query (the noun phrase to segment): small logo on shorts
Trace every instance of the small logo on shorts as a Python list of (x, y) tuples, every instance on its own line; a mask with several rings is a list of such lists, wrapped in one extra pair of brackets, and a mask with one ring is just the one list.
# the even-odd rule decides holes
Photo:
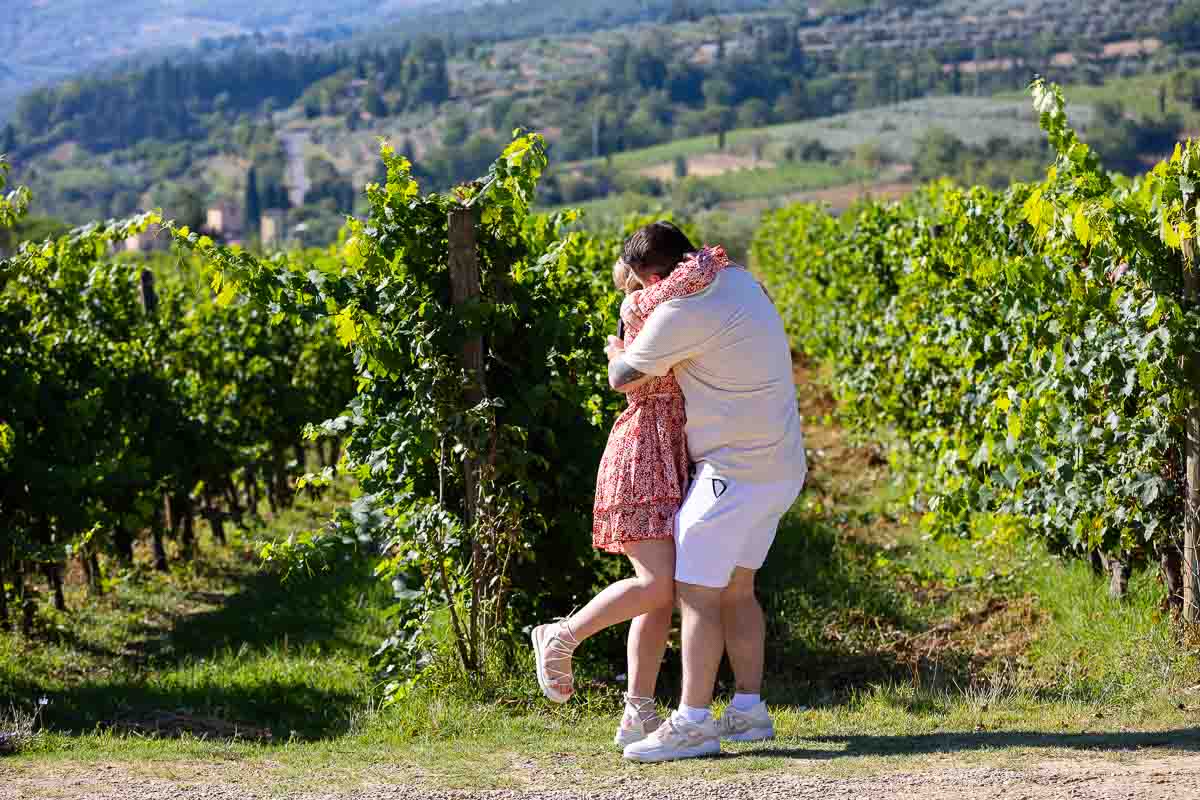
[(719, 499), (727, 490), (727, 484), (724, 480), (717, 478), (713, 478), (711, 479), (714, 497)]

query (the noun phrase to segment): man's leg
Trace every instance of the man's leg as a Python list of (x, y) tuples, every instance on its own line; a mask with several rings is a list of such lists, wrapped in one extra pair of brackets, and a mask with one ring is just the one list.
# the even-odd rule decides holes
[(716, 754), (720, 752), (720, 733), (709, 711), (724, 643), (721, 621), (721, 595), (743, 549), (738, 532), (746, 527), (739, 523), (745, 512), (744, 506), (734, 501), (737, 494), (731, 487), (731, 482), (716, 475), (710, 467), (702, 467), (677, 515), (675, 583), (682, 614), (683, 686), (681, 707), (649, 737), (625, 748), (625, 758), (637, 761), (660, 761)]
[(738, 566), (729, 585), (721, 594), (721, 616), (725, 649), (735, 676), (736, 692), (745, 695), (760, 695), (762, 686), (765, 644), (765, 625), (764, 616), (754, 590), (755, 570)]
[(677, 588), (682, 616), (682, 645), (683, 679), (682, 704), (690, 709), (706, 709), (711, 705), (717, 673), (725, 645), (722, 629), (722, 589), (690, 584), (678, 583)]
[(761, 699), (765, 643), (765, 619), (754, 590), (756, 572), (763, 564), (776, 535), (780, 519), (795, 501), (801, 485), (800, 481), (784, 481), (754, 487), (755, 506), (760, 515), (749, 522), (744, 536), (743, 547), (729, 585), (722, 594), (722, 616), (725, 645), (735, 674), (736, 694), (718, 723), (721, 738), (728, 741), (755, 742), (774, 738), (775, 730), (769, 711)]
[(717, 671), (724, 646), (721, 625), (721, 589), (696, 584), (676, 583), (676, 589), (682, 612), (683, 668), (682, 706), (646, 738), (625, 748), (624, 757), (633, 761), (653, 762), (712, 755), (720, 753), (720, 732), (709, 711)]
[(740, 566), (735, 571), (730, 584), (722, 594), (722, 620), (725, 645), (735, 676), (736, 692), (730, 705), (717, 723), (721, 738), (729, 741), (756, 742), (774, 738), (775, 732), (772, 719), (761, 697), (765, 643), (765, 619), (754, 590), (755, 569)]

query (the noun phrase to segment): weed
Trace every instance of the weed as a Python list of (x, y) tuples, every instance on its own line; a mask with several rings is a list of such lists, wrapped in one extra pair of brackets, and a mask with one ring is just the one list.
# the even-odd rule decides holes
[(0, 710), (0, 755), (8, 755), (31, 749), (39, 737), (39, 719), (43, 710), (49, 703), (48, 698), (42, 697), (34, 704), (33, 711), (27, 711), (11, 703), (7, 711)]

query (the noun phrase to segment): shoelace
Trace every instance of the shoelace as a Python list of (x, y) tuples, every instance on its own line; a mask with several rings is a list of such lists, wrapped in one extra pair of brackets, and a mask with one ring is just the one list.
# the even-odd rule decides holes
[[(578, 647), (578, 641), (564, 618), (556, 621), (557, 631), (551, 635), (545, 645), (546, 662), (545, 667), (546, 676), (549, 681), (557, 686), (562, 687), (564, 683), (568, 691), (573, 690), (573, 670), (569, 667), (574, 650)], [(567, 671), (562, 670), (552, 666), (552, 662), (559, 662), (565, 660), (568, 665)]]
[(683, 740), (685, 742), (691, 741), (695, 736), (677, 727), (675, 716), (673, 715), (664, 720), (654, 735), (662, 742)]
[(740, 710), (730, 705), (717, 721), (718, 729), (724, 732), (731, 733), (738, 732), (738, 728), (749, 727), (751, 721), (748, 713)]

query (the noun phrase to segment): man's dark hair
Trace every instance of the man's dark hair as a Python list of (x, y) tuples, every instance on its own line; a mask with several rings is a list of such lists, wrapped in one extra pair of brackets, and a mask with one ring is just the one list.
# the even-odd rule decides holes
[(624, 244), (622, 259), (637, 275), (643, 279), (652, 275), (667, 276), (683, 261), (688, 253), (696, 252), (696, 248), (684, 233), (672, 222), (660, 221), (648, 225), (635, 232)]

